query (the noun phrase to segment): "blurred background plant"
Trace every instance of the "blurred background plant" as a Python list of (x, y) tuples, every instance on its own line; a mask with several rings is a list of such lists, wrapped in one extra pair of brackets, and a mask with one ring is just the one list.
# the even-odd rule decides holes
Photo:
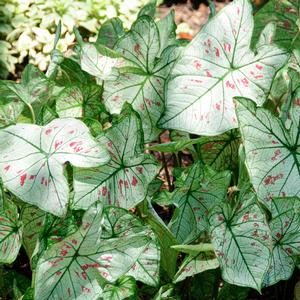
[(113, 0), (0, 0), (0, 77), (5, 78), (9, 73), (16, 74), (16, 65), (29, 62), (37, 66), (43, 71), (46, 69), (50, 60), (50, 53), (52, 49), (57, 24), (61, 19), (62, 25), (62, 36), (56, 48), (64, 53), (73, 43), (75, 39), (73, 32), (73, 27), (76, 26), (82, 31), (84, 36), (92, 40), (95, 36), (101, 24), (108, 19), (117, 16), (122, 20), (125, 28), (129, 28), (131, 24), (135, 19), (140, 8), (148, 2), (148, 0), (127, 0), (123, 1)]

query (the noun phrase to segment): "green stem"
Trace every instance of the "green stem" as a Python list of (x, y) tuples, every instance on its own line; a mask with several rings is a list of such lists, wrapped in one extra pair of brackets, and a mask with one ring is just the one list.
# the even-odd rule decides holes
[(32, 104), (26, 103), (29, 109), (31, 114), (32, 122), (34, 124), (36, 124), (36, 117), (32, 106), (30, 105)]

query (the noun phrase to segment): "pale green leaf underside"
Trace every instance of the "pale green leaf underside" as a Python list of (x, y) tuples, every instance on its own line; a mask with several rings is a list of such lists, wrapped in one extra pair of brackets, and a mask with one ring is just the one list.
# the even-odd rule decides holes
[(299, 142), (300, 134), (299, 124), (300, 120), (300, 107), (298, 103), (300, 93), (300, 89), (293, 102), (291, 113), (291, 126), (288, 131), (279, 118), (277, 118), (264, 108), (256, 108), (252, 101), (240, 98), (237, 107), (237, 113), (243, 140), (244, 140), (246, 159), (246, 164), (251, 180), (260, 200), (263, 201), (270, 209), (270, 202), (273, 197), (300, 196), (300, 146)]
[(247, 0), (237, 0), (227, 6), (215, 17), (210, 20), (207, 24), (185, 49), (172, 71), (167, 87), (166, 98), (166, 110), (159, 124), (164, 128), (176, 129), (203, 135), (216, 135), (238, 126), (233, 101), (233, 96), (243, 96), (253, 99), (260, 105), (264, 103), (266, 94), (269, 90), (275, 71), (285, 62), (287, 55), (283, 51), (274, 46), (267, 45), (260, 48), (256, 56), (250, 49), (250, 44), (253, 27), (253, 21), (251, 5)]
[(25, 202), (35, 205), (46, 211), (50, 212), (56, 215), (61, 216), (65, 214), (67, 210), (69, 192), (67, 180), (63, 173), (63, 163), (70, 162), (73, 166), (84, 167), (91, 167), (100, 165), (108, 162), (109, 157), (105, 149), (95, 142), (90, 134), (88, 129), (81, 121), (73, 119), (57, 119), (43, 127), (30, 124), (18, 124), (4, 129), (0, 131), (0, 139), (7, 142), (0, 145), (1, 154), (0, 157), (0, 172), (4, 185), (13, 193)]
[(103, 294), (102, 294), (100, 299), (103, 300), (114, 300), (131, 299), (135, 299), (136, 297), (136, 289), (137, 291), (136, 283), (133, 277), (128, 276), (124, 276), (117, 280), (118, 281), (114, 284), (106, 284), (103, 290)]
[(269, 286), (275, 284), (281, 280), (287, 280), (292, 276), (295, 266), (294, 257), (300, 254), (300, 216), (299, 212), (300, 206), (300, 198), (277, 198), (272, 201), (271, 207), (272, 219), (270, 223), (270, 227), (273, 239), (273, 248), (272, 257), (269, 269), (264, 280), (264, 285)]
[(187, 243), (197, 238), (197, 237), (202, 231), (206, 230), (208, 226), (206, 218), (208, 211), (217, 203), (224, 200), (230, 180), (230, 174), (228, 171), (216, 173), (211, 169), (206, 166), (204, 170), (202, 164), (198, 163), (193, 166), (188, 174), (184, 184), (179, 189), (175, 191), (170, 201), (176, 205), (177, 207), (174, 215), (170, 222), (169, 227), (180, 244), (181, 243)]
[(17, 208), (13, 203), (8, 200), (4, 201), (4, 210), (0, 212), (0, 263), (12, 263), (16, 258), (19, 252), (22, 242), (22, 227), (18, 220), (18, 215)]
[(213, 245), (221, 267), (223, 279), (229, 283), (241, 286), (251, 287), (260, 291), (265, 274), (268, 270), (270, 259), (270, 254), (271, 240), (270, 231), (265, 219), (264, 215), (255, 201), (256, 197), (251, 191), (247, 194), (243, 194), (240, 198), (241, 200), (239, 208), (232, 210), (227, 203), (219, 204), (213, 211), (209, 218), (212, 240)]
[(86, 208), (96, 201), (99, 200), (105, 204), (119, 206), (125, 208), (132, 208), (146, 197), (148, 185), (154, 179), (159, 169), (158, 165), (151, 156), (143, 153), (143, 147), (141, 126), (139, 118), (131, 109), (130, 112), (108, 129), (104, 136), (99, 138), (99, 143), (108, 148), (112, 159), (107, 165), (101, 167), (88, 169), (75, 169), (74, 174), (74, 188), (75, 192), (74, 203), (75, 208)]
[[(147, 246), (150, 238), (148, 237), (149, 233), (139, 224), (134, 227), (134, 235), (130, 235), (130, 229), (123, 231), (124, 226), (128, 228), (136, 223), (135, 219), (124, 210), (120, 214), (120, 209), (114, 208), (107, 208), (104, 220), (101, 210), (101, 205), (89, 208), (84, 216), (82, 225), (79, 231), (69, 236), (61, 242), (56, 244), (44, 253), (37, 266), (36, 281), (35, 299), (56, 299), (61, 296), (64, 299), (95, 299), (101, 294), (102, 290), (97, 279), (100, 276), (111, 282), (116, 280), (130, 269)], [(125, 220), (128, 224), (124, 224), (124, 218), (118, 221), (113, 222), (113, 216), (118, 214), (121, 217), (126, 214)], [(104, 231), (101, 238), (102, 226)], [(110, 234), (112, 229), (114, 234)], [(106, 229), (111, 226), (110, 230)]]

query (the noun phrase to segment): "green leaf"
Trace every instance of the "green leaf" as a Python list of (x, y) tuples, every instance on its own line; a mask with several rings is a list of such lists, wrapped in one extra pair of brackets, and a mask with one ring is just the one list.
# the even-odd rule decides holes
[(283, 64), (287, 58), (285, 52), (275, 46), (267, 45), (260, 47), (256, 56), (250, 49), (250, 43), (253, 27), (252, 8), (248, 0), (236, 0), (226, 7), (208, 22), (200, 32), (184, 50), (172, 71), (166, 92), (166, 110), (159, 123), (162, 128), (183, 130), (191, 133), (205, 135), (216, 135), (238, 126), (233, 101), (233, 96), (243, 96), (256, 100), (258, 105), (262, 105), (270, 88), (274, 74)]
[(114, 125), (106, 131), (104, 136), (98, 138), (100, 144), (107, 147), (112, 158), (108, 164), (102, 167), (89, 169), (74, 169), (74, 188), (75, 192), (74, 203), (74, 208), (81, 208), (85, 209), (98, 200), (102, 201), (105, 204), (114, 205), (126, 208), (132, 208), (146, 197), (148, 186), (159, 171), (159, 167), (155, 160), (149, 155), (143, 153), (143, 144), (141, 122), (137, 114), (128, 106), (123, 111), (123, 115), (112, 124)]
[(229, 283), (241, 286), (250, 287), (260, 291), (261, 289), (264, 277), (269, 267), (270, 260), (271, 238), (271, 234), (264, 215), (260, 208), (256, 203), (256, 195), (250, 190), (241, 191), (238, 204), (233, 210), (226, 202), (220, 204), (215, 207), (209, 217), (210, 229), (213, 245), (221, 267), (223, 279)]
[[(89, 209), (84, 215), (81, 228), (75, 233), (48, 249), (40, 259), (37, 268), (35, 286), (35, 299), (56, 299), (61, 296), (64, 299), (72, 299), (79, 298), (94, 299), (102, 293), (102, 289), (99, 284), (100, 276), (111, 282), (113, 282), (130, 270), (148, 246), (152, 238), (150, 237), (151, 233), (148, 228), (141, 226), (139, 222), (127, 212), (121, 209), (110, 207), (106, 208), (104, 221), (102, 216), (101, 205), (97, 205)], [(114, 220), (115, 216), (121, 217)]]
[(125, 299), (132, 300), (137, 299), (137, 294), (136, 296), (137, 290), (136, 283), (133, 277), (128, 276), (124, 276), (120, 278), (114, 283), (113, 284), (109, 283), (104, 286), (103, 293), (100, 299), (107, 300), (120, 300)]
[(138, 18), (144, 15), (147, 15), (153, 18), (155, 17), (157, 2), (157, 0), (150, 0), (146, 5), (142, 7), (138, 14)]
[(231, 170), (236, 171), (237, 167), (238, 159), (238, 148), (240, 144), (240, 133), (236, 130), (231, 130), (221, 135), (213, 137), (200, 137), (198, 140), (200, 156), (201, 160), (206, 164), (210, 166), (217, 171), (227, 170)]
[(293, 48), (300, 48), (299, 19), (300, 21), (299, 0), (271, 0), (266, 3), (254, 16), (254, 28), (252, 44), (254, 45), (260, 35), (261, 32), (270, 21), (276, 24), (276, 33), (272, 38), (272, 42), (277, 44), (281, 47), (283, 47), (289, 50)]
[[(160, 131), (156, 126), (156, 124), (162, 113), (164, 108), (164, 83), (178, 54), (175, 46), (164, 48), (168, 45), (160, 43), (160, 34), (158, 26), (150, 16), (143, 15), (134, 23), (130, 31), (121, 38), (115, 46), (115, 50), (126, 59), (122, 68), (118, 68), (115, 72), (109, 79), (105, 81), (103, 97), (106, 107), (110, 113), (119, 114), (125, 102), (129, 102), (138, 113), (143, 121), (143, 128), (145, 136), (145, 143), (156, 139)], [(163, 30), (169, 31), (168, 28)]]
[(215, 204), (224, 200), (226, 196), (231, 176), (228, 171), (220, 172), (217, 173), (208, 167), (203, 167), (202, 163), (195, 163), (188, 173), (183, 185), (173, 193), (173, 196), (170, 201), (176, 205), (177, 207), (173, 216), (169, 224), (169, 227), (180, 244), (181, 243), (187, 243), (192, 241), (197, 238), (200, 233), (208, 228), (207, 220), (206, 218), (209, 211)]
[(264, 280), (264, 285), (269, 286), (275, 284), (281, 280), (287, 280), (292, 276), (295, 266), (295, 257), (300, 254), (300, 198), (274, 198), (271, 204), (272, 219), (270, 225), (273, 241), (273, 247), (271, 264)]
[(125, 33), (122, 22), (119, 18), (116, 17), (108, 20), (102, 24), (98, 33), (96, 44), (101, 44), (109, 48), (113, 49), (119, 38), (121, 38)]
[(298, 183), (300, 179), (300, 154), (299, 141), (300, 131), (299, 127), (300, 113), (300, 106), (297, 101), (300, 97), (300, 88), (293, 101), (293, 105), (290, 112), (291, 118), (290, 122), (291, 124), (288, 130), (279, 118), (277, 118), (265, 109), (256, 107), (252, 101), (240, 98), (238, 99), (237, 112), (241, 132), (245, 147), (246, 159), (246, 164), (251, 181), (257, 193), (259, 199), (270, 209), (270, 202), (273, 197), (295, 196), (300, 195), (300, 189)]
[(17, 206), (11, 201), (6, 199), (4, 203), (4, 211), (0, 211), (0, 263), (12, 263), (16, 258), (19, 252), (21, 246), (22, 240), (22, 224), (18, 220), (18, 213)]
[(106, 240), (106, 239), (119, 237), (120, 238), (128, 239), (142, 234), (150, 238), (143, 245), (144, 249), (136, 256), (135, 261), (126, 274), (150, 286), (157, 286), (159, 282), (160, 248), (157, 240), (152, 231), (148, 228), (144, 226), (141, 226), (141, 222), (123, 209), (112, 207), (107, 207), (104, 212), (104, 218), (102, 238)]
[(215, 255), (211, 253), (205, 253), (201, 252), (196, 255), (190, 255), (185, 258), (180, 267), (174, 278), (173, 282), (176, 283), (181, 281), (187, 278), (187, 277), (194, 276), (194, 275), (211, 269), (215, 269), (219, 267), (219, 263), (217, 258), (215, 258)]
[(43, 127), (30, 124), (19, 124), (0, 130), (0, 139), (7, 142), (0, 145), (0, 173), (3, 180), (3, 184), (13, 193), (25, 202), (35, 205), (46, 211), (50, 212), (58, 216), (63, 216), (67, 210), (69, 192), (67, 180), (63, 174), (63, 164), (69, 161), (73, 166), (84, 167), (92, 167), (107, 163), (109, 157), (106, 151), (92, 139), (88, 129), (81, 121), (73, 119), (57, 119)]

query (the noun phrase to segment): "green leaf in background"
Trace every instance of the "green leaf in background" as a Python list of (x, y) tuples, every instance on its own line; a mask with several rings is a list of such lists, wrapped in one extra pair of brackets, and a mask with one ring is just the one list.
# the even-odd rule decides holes
[(170, 201), (177, 206), (174, 214), (169, 224), (169, 228), (173, 233), (179, 243), (187, 243), (192, 241), (197, 238), (200, 233), (208, 228), (207, 220), (206, 218), (209, 211), (213, 206), (225, 199), (231, 176), (230, 172), (226, 171), (217, 173), (207, 166), (204, 167), (201, 163), (195, 163), (191, 168), (187, 175), (183, 185), (178, 189), (173, 192), (173, 195)]
[(292, 276), (295, 266), (295, 257), (300, 254), (300, 198), (274, 198), (271, 204), (272, 219), (270, 223), (270, 227), (274, 244), (272, 254), (272, 260), (267, 274), (264, 279), (264, 285), (267, 286), (273, 285), (281, 280), (287, 280)]
[(258, 105), (262, 105), (270, 88), (274, 74), (283, 64), (287, 58), (285, 52), (275, 46), (267, 45), (260, 47), (256, 56), (250, 49), (250, 44), (253, 27), (252, 8), (248, 0), (237, 0), (228, 5), (214, 17), (210, 19), (200, 32), (183, 51), (178, 61), (174, 67), (167, 85), (166, 98), (166, 110), (158, 125), (167, 129), (174, 129), (186, 131), (190, 133), (205, 135), (216, 135), (238, 126), (233, 101), (233, 96), (244, 96), (255, 100)]
[(124, 30), (122, 22), (119, 18), (115, 17), (115, 18), (110, 19), (103, 23), (99, 30), (97, 39), (96, 44), (101, 44), (111, 49), (113, 49), (118, 40), (125, 34), (125, 30)]
[(187, 278), (187, 277), (194, 276), (194, 275), (211, 269), (215, 269), (219, 267), (219, 263), (218, 260), (213, 253), (205, 252), (200, 252), (196, 255), (190, 255), (185, 258), (181, 264), (178, 271), (175, 276), (173, 281), (176, 283), (181, 281)]
[(109, 158), (107, 151), (94, 141), (89, 132), (89, 130), (81, 121), (73, 119), (57, 119), (43, 127), (31, 124), (19, 124), (5, 128), (0, 131), (0, 139), (7, 142), (0, 145), (0, 172), (4, 186), (25, 202), (35, 205), (46, 211), (50, 212), (58, 216), (62, 216), (66, 213), (67, 209), (69, 193), (68, 183), (63, 173), (63, 164), (69, 161), (73, 166), (84, 167), (88, 167), (97, 166), (108, 162)]
[(141, 123), (139, 117), (132, 109), (129, 105), (124, 109), (122, 114), (105, 133), (105, 135), (98, 138), (99, 143), (108, 149), (112, 159), (107, 165), (98, 168), (86, 169), (74, 169), (74, 188), (75, 192), (74, 203), (74, 208), (81, 208), (85, 209), (98, 200), (102, 201), (106, 205), (114, 205), (126, 208), (131, 208), (145, 199), (147, 192), (147, 187), (159, 171), (159, 167), (155, 160), (149, 155), (143, 153), (143, 143)]
[(103, 293), (100, 299), (107, 300), (120, 300), (124, 299), (131, 300), (137, 299), (137, 294), (136, 296), (137, 291), (136, 282), (133, 277), (128, 276), (124, 276), (120, 278), (114, 283), (109, 283), (104, 286)]
[[(57, 299), (58, 296), (64, 299), (73, 299), (80, 298), (93, 299), (101, 294), (103, 290), (99, 284), (100, 276), (111, 282), (113, 282), (130, 270), (137, 262), (142, 254), (148, 248), (151, 241), (151, 232), (147, 227), (143, 227), (138, 221), (123, 209), (108, 207), (104, 212), (104, 221), (102, 213), (101, 204), (90, 208), (84, 215), (81, 228), (75, 233), (48, 249), (40, 259), (37, 267), (36, 278), (35, 299)], [(158, 255), (155, 260), (160, 260)], [(118, 219), (114, 218), (118, 215)]]
[[(110, 113), (119, 114), (125, 102), (129, 102), (138, 113), (143, 121), (143, 128), (146, 142), (156, 139), (160, 131), (156, 126), (156, 124), (162, 113), (164, 108), (164, 83), (175, 60), (177, 55), (175, 47), (166, 47), (175, 42), (175, 28), (173, 19), (169, 17), (162, 23), (156, 24), (150, 16), (143, 15), (134, 23), (130, 31), (121, 38), (115, 46), (115, 50), (125, 58), (124, 66), (115, 71), (114, 75), (105, 82), (103, 95), (105, 104)], [(161, 34), (168, 38), (168, 42), (161, 43), (160, 38)]]
[(280, 119), (271, 114), (268, 110), (261, 108), (256, 108), (255, 103), (249, 100), (241, 98), (238, 99), (237, 112), (241, 132), (245, 147), (246, 163), (250, 178), (260, 200), (270, 209), (271, 199), (275, 197), (295, 196), (300, 195), (300, 189), (299, 185), (300, 175), (300, 146), (299, 142), (300, 132), (299, 126), (300, 118), (300, 107), (299, 103), (300, 95), (300, 88), (295, 95), (290, 113), (291, 118), (289, 127), (287, 129)]
[(250, 190), (243, 190), (240, 195), (238, 205), (233, 209), (225, 202), (219, 204), (214, 208), (209, 217), (210, 229), (212, 241), (216, 255), (219, 260), (223, 278), (226, 282), (240, 286), (251, 287), (259, 291), (261, 290), (264, 278), (270, 264), (271, 254), (270, 250), (272, 246), (271, 233), (262, 210), (258, 205), (256, 195)]
[(5, 199), (4, 206), (4, 211), (0, 210), (0, 263), (12, 263), (16, 258), (19, 252), (20, 247), (22, 242), (22, 223), (18, 219), (18, 211), (17, 207), (14, 203), (7, 199)]
[(300, 36), (299, 31), (300, 19), (299, 0), (271, 0), (266, 3), (254, 16), (254, 28), (252, 44), (254, 46), (259, 37), (261, 32), (269, 22), (274, 22), (276, 25), (276, 34), (272, 37), (272, 41), (280, 46), (290, 50), (293, 48), (300, 48)]

